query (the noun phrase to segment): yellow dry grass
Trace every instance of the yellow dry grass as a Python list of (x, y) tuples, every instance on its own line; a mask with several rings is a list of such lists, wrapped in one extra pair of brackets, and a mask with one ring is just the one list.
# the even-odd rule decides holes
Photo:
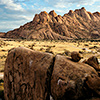
[[(67, 41), (59, 41), (61, 40), (57, 41), (51, 41), (47, 40), (49, 41), (44, 40), (43, 42), (43, 40), (39, 41), (33, 40), (28, 41), (26, 40), (10, 40), (4, 39), (6, 40), (1, 39), (3, 40), (0, 40), (0, 71), (4, 69), (4, 66), (7, 54), (8, 54), (8, 50), (12, 49), (10, 48), (18, 47), (23, 46), (21, 47), (26, 47), (32, 49), (36, 51), (40, 51), (44, 52), (48, 50), (48, 51), (52, 51), (54, 55), (55, 53), (55, 55), (58, 54), (64, 54), (65, 51), (71, 51), (69, 52), (75, 51), (80, 52), (78, 51), (83, 52), (85, 52), (81, 55), (85, 58), (87, 58), (93, 55), (98, 55), (96, 54), (100, 55), (99, 54), (97, 51), (97, 48), (88, 49), (91, 47), (97, 46), (99, 49), (100, 45), (100, 42), (93, 42), (87, 41), (89, 42), (85, 41), (83, 42), (77, 41), (73, 42), (71, 41), (65, 42)], [(84, 49), (85, 47), (85, 51)], [(99, 56), (98, 57), (100, 58)]]

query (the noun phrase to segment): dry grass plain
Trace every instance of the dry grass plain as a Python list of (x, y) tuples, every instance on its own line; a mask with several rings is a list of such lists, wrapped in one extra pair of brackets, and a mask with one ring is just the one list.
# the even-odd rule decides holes
[(4, 71), (4, 67), (6, 58), (9, 50), (12, 48), (16, 47), (20, 47), (20, 46), (29, 48), (36, 51), (45, 52), (49, 52), (54, 54), (54, 55), (58, 54), (68, 56), (70, 56), (70, 54), (72, 51), (76, 51), (80, 53), (81, 53), (81, 54), (83, 57), (83, 59), (86, 59), (90, 57), (91, 56), (96, 55), (98, 58), (99, 61), (100, 57), (100, 42), (96, 42), (84, 41), (86, 40), (82, 41), (76, 40), (74, 41), (70, 40), (66, 42), (67, 41), (55, 40), (56, 41), (52, 40), (53, 41), (47, 40), (48, 41), (44, 40), (39, 41), (35, 40), (16, 40), (6, 39), (0, 38), (0, 78), (2, 78), (2, 75)]

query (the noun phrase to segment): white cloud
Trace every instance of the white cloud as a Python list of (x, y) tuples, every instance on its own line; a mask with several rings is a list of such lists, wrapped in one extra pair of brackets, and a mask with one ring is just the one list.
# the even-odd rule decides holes
[(67, 6), (71, 4), (85, 5), (91, 5), (95, 3), (96, 1), (100, 1), (98, 0), (90, 0), (92, 1), (88, 0), (58, 0), (60, 1), (56, 0), (44, 0), (49, 2), (46, 2), (51, 5), (57, 7), (61, 7), (59, 8), (63, 7), (62, 8)]
[(61, 15), (62, 15), (68, 12), (68, 10), (64, 11), (66, 10), (61, 10), (57, 9), (56, 12)]
[(34, 8), (33, 4), (31, 7)]
[(79, 3), (77, 6), (78, 7), (80, 7)]
[(4, 22), (0, 22), (0, 31), (3, 32), (1, 31), (6, 31), (7, 32), (8, 31), (19, 27), (19, 23), (21, 26), (23, 22), (24, 24), (24, 21), (14, 21), (16, 22), (8, 21), (2, 21)]
[(18, 4), (14, 3), (14, 1), (12, 0), (0, 0), (0, 5), (5, 5), (6, 10), (7, 9), (14, 10), (21, 10), (22, 12), (23, 9), (20, 4), (16, 3)]
[(55, 6), (56, 8), (60, 7), (58, 8), (66, 8), (66, 6), (62, 3), (58, 2)]
[(50, 0), (45, 0), (47, 2)]
[(23, 5), (27, 7), (28, 6), (24, 3), (22, 3)]

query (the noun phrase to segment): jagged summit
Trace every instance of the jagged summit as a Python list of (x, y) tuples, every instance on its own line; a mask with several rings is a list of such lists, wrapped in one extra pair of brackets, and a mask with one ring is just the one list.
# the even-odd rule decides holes
[(53, 10), (48, 13), (54, 17), (58, 16), (57, 15), (54, 10)]
[(100, 13), (98, 12), (92, 13), (88, 11), (83, 7), (81, 9), (71, 10), (67, 13), (62, 16), (61, 15), (57, 15), (55, 11), (53, 10), (48, 13), (45, 11), (41, 12), (38, 14), (36, 14), (32, 21), (24, 25), (19, 28), (12, 31), (7, 32), (4, 37), (13, 38), (18, 38), (35, 39), (61, 39), (65, 40), (70, 39), (89, 38), (99, 38), (100, 36)]

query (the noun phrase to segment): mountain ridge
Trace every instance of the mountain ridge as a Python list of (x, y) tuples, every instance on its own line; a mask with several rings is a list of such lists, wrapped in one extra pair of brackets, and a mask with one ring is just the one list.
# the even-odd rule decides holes
[(98, 12), (93, 13), (86, 11), (87, 10), (83, 7), (80, 9), (76, 9), (75, 11), (71, 10), (67, 13), (62, 16), (61, 15), (57, 15), (54, 10), (53, 10), (48, 13), (45, 11), (41, 12), (40, 14), (36, 14), (32, 21), (28, 23), (25, 24), (19, 28), (7, 32), (4, 37), (11, 38), (19, 38), (32, 39), (36, 39), (40, 40), (42, 39), (59, 40), (75, 39), (86, 38), (90, 38), (88, 39), (95, 38), (100, 38), (100, 13)]

